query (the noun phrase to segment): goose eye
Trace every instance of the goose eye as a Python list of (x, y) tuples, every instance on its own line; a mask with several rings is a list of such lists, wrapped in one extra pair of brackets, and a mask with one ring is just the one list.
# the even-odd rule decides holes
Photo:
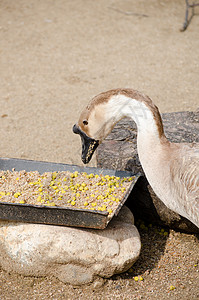
[(83, 124), (86, 125), (88, 125), (88, 121), (87, 120), (83, 120)]

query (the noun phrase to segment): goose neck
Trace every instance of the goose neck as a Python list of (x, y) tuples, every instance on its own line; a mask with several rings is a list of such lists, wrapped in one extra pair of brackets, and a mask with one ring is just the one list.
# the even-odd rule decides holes
[(152, 136), (159, 140), (164, 134), (162, 120), (158, 109), (148, 97), (145, 99), (140, 100), (131, 98), (124, 95), (115, 95), (109, 102), (109, 114), (113, 117), (114, 115), (115, 120), (118, 121), (125, 117), (129, 117), (133, 119), (137, 126), (138, 131), (138, 135), (145, 136)]

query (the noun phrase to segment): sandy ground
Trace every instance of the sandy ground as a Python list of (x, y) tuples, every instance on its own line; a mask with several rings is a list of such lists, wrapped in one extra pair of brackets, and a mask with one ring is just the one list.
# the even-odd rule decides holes
[[(185, 32), (179, 32), (184, 20), (185, 8), (185, 1), (181, 0), (144, 1), (128, 0), (86, 0), (82, 1), (78, 0), (26, 0), (1, 0), (0, 7), (0, 127), (0, 156), (78, 164), (82, 164), (80, 158), (80, 139), (70, 130), (78, 118), (81, 110), (94, 95), (112, 88), (129, 87), (139, 90), (149, 95), (163, 112), (187, 110), (196, 110), (199, 104), (199, 9), (195, 9), (196, 14)], [(191, 264), (189, 270), (194, 276), (193, 284), (189, 284), (189, 274), (185, 272), (172, 273), (169, 260), (167, 267), (174, 278), (182, 281), (183, 288), (179, 287), (172, 291), (168, 291), (170, 282), (164, 289), (159, 288), (161, 276), (155, 281), (146, 271), (144, 259), (141, 257), (135, 269), (140, 265), (140, 273), (146, 275), (145, 281), (137, 285), (128, 283), (133, 281), (126, 274), (119, 285), (114, 279), (109, 280), (102, 289), (103, 293), (92, 294), (95, 299), (114, 297), (127, 299), (156, 299), (156, 295), (160, 299), (199, 299), (198, 287), (199, 283), (197, 253), (199, 249), (198, 240), (191, 235), (186, 235), (188, 250), (179, 255), (177, 264), (183, 267), (183, 259)], [(10, 299), (9, 290), (10, 286), (15, 299), (22, 299), (26, 289), (31, 291), (27, 299), (79, 299), (87, 292), (66, 287), (53, 279), (50, 286), (48, 279), (24, 279), (1, 271), (0, 279), (3, 299)], [(166, 252), (167, 243), (184, 246), (184, 235), (177, 233), (170, 233), (160, 256), (169, 259), (170, 249)], [(164, 278), (165, 263), (158, 270), (158, 264), (153, 263), (152, 272), (161, 271)], [(145, 243), (153, 243), (153, 231), (147, 237), (143, 235)], [(151, 256), (156, 255), (153, 251), (150, 255), (143, 251), (145, 259), (152, 260)], [(162, 243), (162, 239), (157, 235), (157, 243)], [(63, 291), (56, 295), (52, 293), (59, 290)], [(116, 294), (111, 294), (117, 285)], [(39, 291), (41, 285), (46, 292)], [(90, 165), (96, 164), (94, 159)], [(155, 295), (151, 290), (158, 291)], [(92, 295), (89, 289), (87, 295)]]

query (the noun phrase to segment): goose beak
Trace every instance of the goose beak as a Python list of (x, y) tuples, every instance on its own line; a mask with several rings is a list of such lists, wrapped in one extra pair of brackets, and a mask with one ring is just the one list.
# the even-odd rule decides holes
[(88, 164), (92, 157), (92, 156), (99, 144), (99, 141), (91, 138), (83, 131), (80, 128), (76, 123), (73, 127), (73, 131), (75, 134), (79, 134), (81, 138), (82, 146), (82, 155), (81, 157), (84, 164)]

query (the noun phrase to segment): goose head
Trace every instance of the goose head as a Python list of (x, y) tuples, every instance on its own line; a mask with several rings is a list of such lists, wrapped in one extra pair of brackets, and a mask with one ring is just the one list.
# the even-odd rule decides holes
[(81, 157), (84, 164), (87, 164), (91, 159), (95, 151), (98, 146), (106, 137), (110, 133), (114, 126), (117, 121), (110, 112), (109, 101), (110, 98), (113, 93), (109, 92), (101, 93), (101, 94), (93, 98), (90, 102), (85, 108), (80, 115), (78, 122), (73, 126), (73, 132), (80, 135), (81, 139), (82, 147), (82, 155)]
[(158, 138), (163, 135), (163, 128), (158, 109), (152, 102), (149, 97), (143, 95), (137, 91), (130, 89), (114, 89), (100, 94), (94, 97), (82, 112), (77, 123), (73, 127), (73, 132), (80, 135), (82, 143), (82, 160), (85, 164), (90, 161), (94, 152), (98, 146), (107, 136), (112, 130), (117, 122), (124, 117), (130, 117), (134, 119), (138, 127), (142, 129), (141, 131), (146, 132), (146, 136), (151, 128), (157, 136)]
[[(84, 164), (88, 164), (92, 157), (92, 156), (94, 153), (99, 144), (99, 140), (94, 139), (87, 135), (84, 130), (82, 130), (81, 126), (77, 124), (76, 123), (73, 127), (73, 131), (75, 134), (79, 134), (81, 138), (82, 146), (82, 155), (81, 157)], [(84, 121), (85, 124), (88, 121)]]

